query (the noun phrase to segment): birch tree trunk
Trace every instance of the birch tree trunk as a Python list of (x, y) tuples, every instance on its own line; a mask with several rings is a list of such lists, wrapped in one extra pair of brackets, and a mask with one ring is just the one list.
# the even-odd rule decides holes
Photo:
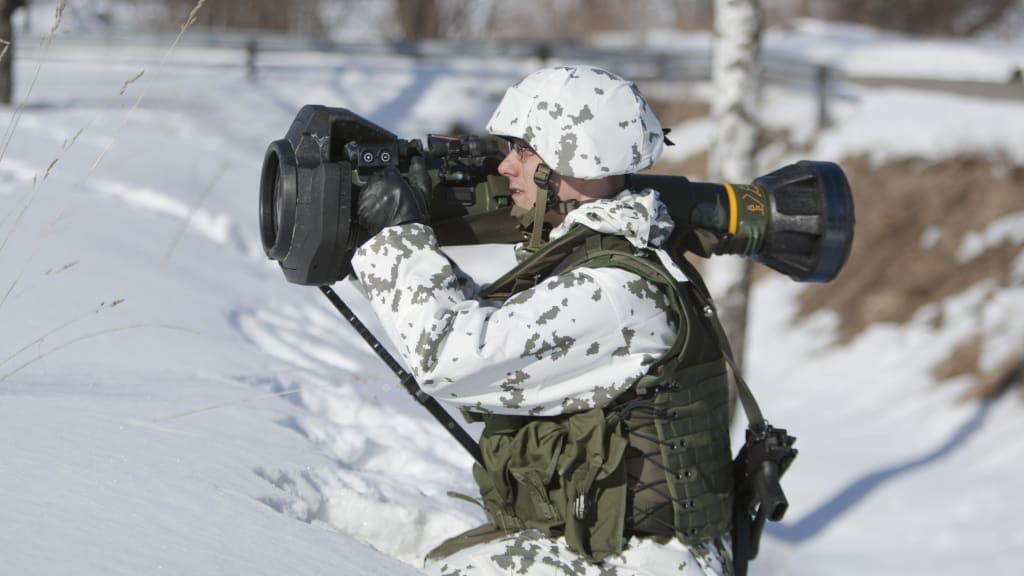
[[(756, 175), (755, 158), (759, 129), (756, 113), (760, 87), (760, 40), (763, 18), (759, 0), (714, 0), (714, 37), (712, 53), (712, 78), (716, 95), (712, 102), (712, 113), (715, 123), (715, 136), (709, 155), (708, 173), (711, 180), (748, 184)], [(737, 256), (716, 256), (706, 262), (706, 280), (717, 303), (719, 317), (730, 339), (738, 367), (742, 367), (751, 266), (751, 260)]]

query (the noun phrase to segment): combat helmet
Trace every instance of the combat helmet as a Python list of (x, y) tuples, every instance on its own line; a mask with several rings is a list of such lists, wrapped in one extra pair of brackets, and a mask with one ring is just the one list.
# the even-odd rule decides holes
[(645, 99), (633, 83), (603, 69), (587, 66), (568, 66), (543, 69), (533, 73), (508, 89), (487, 125), (487, 129), (492, 135), (523, 139), (551, 169), (562, 175), (585, 179), (595, 179), (641, 171), (652, 166), (661, 155), (664, 143), (662, 127)]
[(651, 167), (661, 155), (666, 140), (661, 125), (635, 84), (598, 67), (580, 65), (546, 68), (535, 72), (509, 88), (487, 124), (487, 130), (492, 135), (523, 140), (538, 154), (543, 163), (538, 169), (534, 179), (538, 186), (538, 198), (531, 217), (536, 224), (531, 243), (535, 245), (544, 211), (557, 205), (557, 199), (548, 194), (548, 179), (552, 170), (564, 176), (586, 179), (595, 179), (637, 172)]

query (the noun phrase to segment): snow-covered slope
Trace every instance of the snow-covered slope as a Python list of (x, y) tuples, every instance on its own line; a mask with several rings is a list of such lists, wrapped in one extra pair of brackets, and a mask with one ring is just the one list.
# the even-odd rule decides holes
[[(266, 59), (255, 82), (246, 81), (242, 54), (178, 50), (162, 65), (160, 52), (61, 48), (59, 40), (52, 50), (16, 60), (20, 95), (32, 86), (24, 107), (0, 110), (0, 124), (9, 126), (0, 165), (0, 565), (1, 574), (411, 574), (433, 544), (482, 520), (481, 511), (445, 492), (475, 494), (468, 456), (399, 389), (393, 376), (314, 289), (290, 285), (261, 252), (255, 208), (259, 171), (266, 143), (282, 136), (302, 103), (346, 106), (408, 138), (445, 130), (455, 121), (479, 132), (503, 88), (531, 70), (534, 62), (472, 62), (433, 64), (306, 55)], [(925, 312), (907, 326), (875, 326), (844, 347), (833, 347), (835, 320), (824, 314), (790, 327), (799, 286), (777, 277), (757, 287), (749, 373), (767, 415), (799, 436), (802, 454), (785, 481), (792, 505), (786, 522), (770, 531), (754, 571), (761, 574), (881, 573), (1008, 574), (1024, 559), (1024, 533), (1016, 519), (1014, 488), (1024, 448), (1019, 401), (1011, 396), (987, 405), (954, 403), (961, 382), (935, 390), (929, 370), (967, 330), (998, 330), (1020, 346), (1020, 274), (1013, 290), (980, 286), (943, 304), (941, 328)], [(835, 131), (821, 140), (820, 158), (837, 160), (864, 147), (901, 154), (938, 154), (935, 147), (908, 145), (908, 125), (876, 120), (881, 113), (906, 119), (931, 95), (862, 91), (845, 104)], [(1001, 104), (996, 114), (987, 102), (948, 98), (940, 106), (956, 115), (948, 124), (932, 113), (920, 125), (938, 135), (976, 127), (977, 146), (1017, 154), (1024, 104)], [(769, 99), (765, 117), (801, 119), (802, 94)], [(487, 278), (509, 262), (481, 256), (481, 249), (461, 249), (458, 258)], [(371, 327), (375, 327), (356, 287), (346, 282), (337, 289)]]

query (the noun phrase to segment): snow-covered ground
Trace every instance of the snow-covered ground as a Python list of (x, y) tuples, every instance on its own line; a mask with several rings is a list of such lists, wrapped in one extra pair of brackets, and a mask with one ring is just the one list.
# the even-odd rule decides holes
[[(282, 137), (301, 104), (345, 106), (408, 138), (445, 130), (455, 122), (479, 132), (505, 86), (532, 70), (537, 63), (473, 61), (432, 63), (315, 55), (267, 56), (255, 82), (246, 79), (241, 54), (178, 49), (161, 65), (161, 51), (63, 47), (56, 45), (16, 59), (17, 87), (26, 105), (0, 110), (4, 133), (0, 175), (0, 574), (415, 574), (425, 552), (445, 537), (481, 522), (481, 511), (445, 492), (475, 493), (468, 456), (398, 387), (394, 377), (315, 289), (291, 285), (260, 250), (256, 204), (260, 165), (267, 142)], [(922, 312), (908, 326), (875, 325), (847, 346), (833, 346), (835, 319), (824, 313), (792, 326), (799, 286), (777, 276), (756, 287), (748, 372), (766, 415), (798, 436), (801, 455), (785, 479), (792, 506), (783, 524), (769, 528), (754, 574), (1016, 574), (1024, 556), (1017, 481), (1024, 469), (1024, 420), (1015, 394), (989, 404), (956, 403), (967, 378), (936, 388), (929, 370), (968, 335), (984, 334), (997, 344), (981, 362), (993, 365), (1024, 344), (1024, 262), (1018, 260), (1012, 289), (983, 284)], [(802, 135), (818, 159), (839, 160), (850, 153), (932, 157), (975, 148), (1021, 160), (1024, 106), (903, 90), (848, 89), (832, 130), (818, 139)], [(771, 90), (762, 117), (779, 126), (807, 125), (815, 104), (805, 93)], [(463, 248), (455, 256), (483, 278), (495, 276), (511, 260), (507, 250)], [(976, 243), (995, 238), (1024, 243), (1010, 219), (977, 233)], [(376, 327), (356, 288), (346, 281), (336, 288), (371, 327)], [(900, 42), (878, 59), (879, 67), (905, 59)], [(706, 135), (696, 123), (674, 131)], [(1020, 58), (1008, 49), (997, 58)]]

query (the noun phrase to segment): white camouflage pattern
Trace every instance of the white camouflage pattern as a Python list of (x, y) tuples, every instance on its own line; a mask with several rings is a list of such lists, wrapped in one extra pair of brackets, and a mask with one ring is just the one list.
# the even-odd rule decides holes
[[(664, 544), (659, 544), (649, 539), (631, 538), (621, 555), (607, 558), (599, 564), (591, 564), (568, 549), (564, 538), (552, 539), (535, 530), (523, 530), (497, 540), (464, 549), (446, 558), (426, 562), (425, 573), (432, 576), (508, 576), (512, 575), (551, 576), (720, 576), (727, 572), (723, 570), (722, 553), (714, 543), (708, 542), (699, 546), (689, 547), (674, 539)], [(722, 543), (728, 555), (728, 544)]]
[(634, 84), (602, 69), (589, 66), (571, 66), (543, 69), (533, 73), (508, 89), (487, 125), (487, 130), (494, 135), (519, 138), (528, 143), (548, 166), (561, 175), (587, 179), (597, 179), (609, 176), (637, 172), (651, 167), (661, 155), (664, 143), (662, 128), (645, 99)]
[[(442, 401), (480, 412), (550, 416), (602, 407), (631, 386), (672, 344), (677, 332), (670, 319), (668, 297), (648, 281), (626, 271), (611, 268), (577, 269), (549, 279), (504, 301), (477, 300), (477, 288), (438, 248), (432, 229), (422, 224), (388, 227), (365, 243), (351, 261), (378, 317), (425, 392)], [(567, 221), (627, 237), (634, 246), (657, 250), (671, 232), (673, 223), (653, 190), (635, 194), (625, 191), (613, 199), (593, 201), (570, 213)], [(567, 223), (554, 233), (562, 234), (569, 228)]]
[[(648, 366), (669, 349), (677, 332), (670, 321), (668, 298), (653, 285), (632, 273), (610, 268), (572, 270), (501, 302), (475, 299), (479, 289), (438, 248), (431, 228), (413, 224), (386, 228), (359, 248), (351, 263), (378, 316), (425, 392), (437, 398), (475, 411), (549, 416), (604, 406), (646, 372)], [(534, 530), (523, 530), (491, 542), (479, 544), (425, 565), (425, 573), (437, 576), (651, 576), (673, 574), (684, 576), (724, 575), (722, 555), (727, 554), (711, 543), (691, 548), (674, 539), (662, 544), (649, 539), (631, 539), (622, 553), (594, 565), (570, 550), (563, 538), (551, 539)], [(626, 237), (632, 245), (669, 257), (659, 248), (672, 233), (673, 223), (655, 190), (626, 191), (613, 198), (586, 203), (573, 211), (551, 235), (557, 239), (575, 224)]]

